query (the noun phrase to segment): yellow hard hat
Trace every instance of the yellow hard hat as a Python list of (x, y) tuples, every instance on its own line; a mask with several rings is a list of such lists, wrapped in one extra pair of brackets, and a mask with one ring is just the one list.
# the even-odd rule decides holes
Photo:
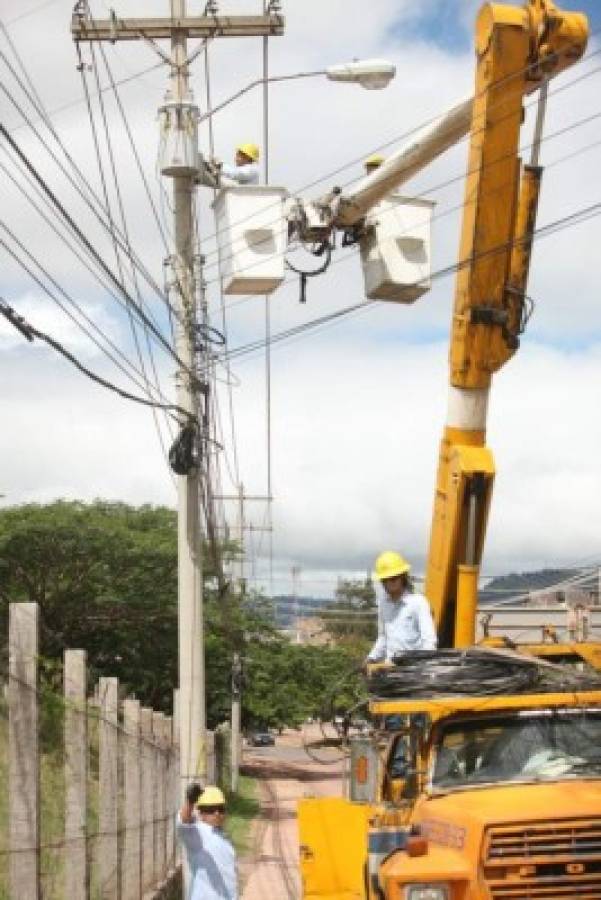
[(364, 161), (364, 167), (367, 169), (376, 168), (380, 166), (384, 162), (385, 158), (383, 155), (375, 153), (377, 154), (373, 154)]
[(411, 568), (410, 564), (399, 554), (393, 551), (386, 551), (379, 555), (375, 563), (375, 569), (372, 575), (380, 581), (408, 573)]
[(196, 805), (200, 808), (225, 805), (225, 798), (223, 793), (219, 787), (215, 786), (206, 786)]
[(239, 153), (240, 152), (255, 162), (259, 160), (260, 155), (260, 151), (259, 146), (253, 143), (244, 143), (237, 146), (236, 149)]

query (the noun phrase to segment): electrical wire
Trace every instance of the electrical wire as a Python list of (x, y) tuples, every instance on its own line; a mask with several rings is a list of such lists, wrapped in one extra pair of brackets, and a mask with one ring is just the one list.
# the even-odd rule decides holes
[(147, 398), (134, 395), (122, 389), (90, 370), (83, 364), (61, 344), (53, 338), (45, 333), (40, 331), (30, 324), (13, 309), (4, 299), (0, 297), (0, 313), (30, 342), (36, 338), (46, 343), (69, 361), (81, 372), (94, 382), (127, 400), (143, 405), (162, 409), (172, 413), (177, 412), (186, 420), (190, 419), (190, 414), (182, 408), (173, 404), (161, 404)]
[(136, 302), (93, 246), (61, 202), (24, 153), (6, 129), (4, 125), (0, 122), (0, 132), (8, 143), (13, 151), (24, 165), (67, 223), (71, 229), (91, 254), (105, 274), (136, 312), (139, 319), (146, 324), (150, 331), (158, 342), (169, 355), (173, 357), (182, 370), (193, 376), (176, 352), (170, 345), (162, 334)]
[[(267, 504), (265, 522), (268, 529), (268, 554), (270, 578), (270, 587), (272, 587), (273, 571), (273, 517), (272, 512), (273, 494), (272, 475), (273, 467), (272, 444), (272, 372), (271, 349), (271, 313), (270, 298), (266, 295), (264, 299), (265, 343), (265, 408), (266, 450), (266, 472)], [(269, 184), (269, 163), (270, 157), (269, 134), (269, 38), (267, 34), (263, 38), (263, 149), (264, 153), (263, 174), (265, 184)], [(265, 16), (268, 12), (270, 0), (263, 0), (263, 12)]]
[[(94, 47), (90, 42), (90, 50), (93, 63), (93, 71), (98, 91), (102, 123), (104, 128), (104, 138), (108, 154), (120, 219), (120, 228), (124, 238), (126, 250), (126, 256), (131, 268), (131, 276), (139, 307), (144, 309), (144, 303), (135, 268), (125, 209), (117, 175), (117, 170), (103, 96), (100, 90), (99, 74)], [(106, 209), (109, 218), (116, 262), (121, 283), (124, 283), (124, 271), (115, 232), (115, 223), (112, 215), (110, 202), (95, 124), (90, 101), (88, 88), (79, 45), (77, 43), (77, 50), (82, 81), (87, 102), (88, 113), (93, 135)], [(136, 354), (146, 387), (146, 392), (150, 396), (150, 384), (142, 352), (131, 306), (127, 303), (127, 315)], [(152, 407), (153, 420), (164, 460), (170, 473), (168, 454), (163, 435), (160, 427), (156, 408)], [(143, 323), (143, 331), (156, 387), (160, 386), (147, 325)], [(170, 429), (170, 436), (173, 441), (173, 434)]]
[(394, 655), (392, 667), (379, 667), (369, 673), (367, 681), (370, 697), (381, 699), (415, 699), (465, 695), (479, 697), (528, 693), (562, 692), (582, 690), (600, 690), (601, 676), (597, 674), (580, 673), (535, 657), (527, 657), (511, 652), (472, 647), (464, 649), (424, 650)]
[[(438, 191), (455, 183), (461, 182), (471, 175), (488, 170), (514, 156), (512, 152), (492, 160), (485, 165), (480, 165), (457, 175), (421, 192), (416, 199), (427, 199), (432, 196)], [(541, 140), (546, 144), (573, 131), (601, 118), (601, 112), (595, 112), (549, 134)], [(454, 212), (463, 210), (478, 201), (475, 197), (472, 201), (465, 201), (437, 212), (430, 217), (433, 222), (446, 217)], [(512, 183), (498, 185), (486, 195), (490, 197), (499, 192), (514, 188)], [(384, 209), (379, 211), (379, 219), (382, 220), (397, 213), (392, 205), (388, 210)], [(239, 272), (247, 272), (258, 266), (263, 264), (263, 258), (240, 269)], [(232, 244), (230, 256), (220, 257), (220, 264), (234, 257), (236, 252)], [(329, 266), (329, 259), (324, 267), (307, 274), (320, 274)], [(532, 144), (525, 144), (518, 149), (520, 153), (531, 148)], [(287, 261), (287, 267), (291, 269), (298, 274), (302, 273)], [(229, 305), (229, 309), (241, 302), (247, 302), (251, 297)], [(287, 222), (279, 234), (287, 233)], [(208, 279), (207, 284), (213, 284), (217, 279)], [(215, 262), (205, 268), (213, 268), (218, 264)], [(595, 71), (601, 73), (601, 66)], [(283, 284), (290, 283), (287, 278)], [(400, 232), (400, 237), (406, 232)], [(566, 154), (566, 159), (571, 158)], [(274, 253), (272, 257), (278, 255)]]
[[(27, 273), (38, 286), (98, 348), (105, 355), (134, 383), (143, 390), (146, 390), (144, 384), (136, 379), (113, 354), (104, 347), (94, 336), (66, 307), (59, 299), (23, 260), (5, 241), (0, 239), (0, 244), (23, 270)], [(129, 368), (141, 376), (137, 369), (108, 336), (101, 331), (80, 306), (41, 265), (17, 238), (4, 221), (0, 220), (0, 226), (9, 236), (21, 251), (40, 271), (43, 275), (88, 324), (92, 330), (97, 332), (104, 342), (111, 347), (115, 354), (120, 357)], [(159, 390), (159, 396), (163, 396)]]
[[(111, 235), (110, 225), (103, 216), (107, 214), (101, 202), (54, 128), (43, 107), (38, 105), (34, 97), (27, 89), (4, 53), (0, 50), (0, 56), (23, 92), (47, 128), (79, 180), (79, 185), (74, 179), (43, 138), (23, 109), (0, 80), (0, 88), (33, 132), (39, 142), (104, 229)], [(169, 306), (168, 298), (164, 294), (140, 260), (136, 258), (135, 263), (141, 275), (162, 302)], [(3, 126), (3, 130), (9, 135), (10, 131)], [(122, 242), (122, 235), (117, 234), (118, 240)], [(81, 185), (88, 192), (86, 196)], [(25, 68), (21, 62), (21, 68)]]
[[(442, 117), (438, 114), (402, 133), (396, 136), (384, 144), (371, 149), (369, 153), (377, 152), (416, 135), (423, 129), (432, 125)], [(362, 157), (358, 157), (311, 182), (294, 189), (291, 193), (295, 196), (331, 178), (348, 168), (362, 161)], [(601, 68), (598, 67), (588, 72), (582, 73), (563, 85), (558, 86), (548, 94), (549, 99), (555, 97), (599, 72)], [(244, 223), (251, 216), (246, 216), (209, 235), (208, 240), (217, 239), (219, 235), (233, 227)], [(421, 197), (464, 178), (464, 172), (419, 195)], [(484, 132), (486, 124), (479, 129), (465, 134), (457, 143), (464, 142), (472, 136)], [(580, 63), (587, 61), (601, 54), (601, 48), (584, 55)], [(511, 79), (520, 76), (530, 69), (530, 65), (506, 78)], [(474, 99), (485, 94), (489, 90), (498, 88), (501, 82), (484, 89), (481, 95), (477, 95)], [(525, 111), (537, 105), (537, 100), (535, 99), (524, 105)], [(353, 178), (339, 186), (343, 188), (355, 182), (357, 178)], [(207, 260), (212, 256), (218, 255), (218, 248), (207, 255)], [(501, 105), (505, 102), (501, 98), (497, 104), (492, 104), (491, 111), (495, 109), (495, 105)], [(274, 219), (270, 224), (277, 225), (280, 219)], [(212, 262), (206, 268), (214, 267), (218, 262)], [(271, 204), (275, 210), (278, 203)], [(569, 47), (564, 52), (569, 53)]]
[[(378, 301), (370, 300), (366, 300), (340, 309), (281, 332), (272, 337), (272, 345), (299, 336), (307, 331), (329, 324), (349, 315), (369, 309)], [(572, 227), (600, 214), (601, 210), (601, 200), (536, 229), (532, 234), (532, 241), (537, 240), (555, 233), (568, 227)], [(493, 256), (504, 252), (520, 243), (520, 240), (514, 240), (488, 250), (470, 258), (440, 269), (431, 274), (432, 282), (449, 276), (472, 264), (474, 260)], [(235, 348), (227, 354), (229, 359), (241, 357), (258, 351), (263, 348), (263, 340), (259, 340)], [(342, 261), (337, 259), (332, 265)]]

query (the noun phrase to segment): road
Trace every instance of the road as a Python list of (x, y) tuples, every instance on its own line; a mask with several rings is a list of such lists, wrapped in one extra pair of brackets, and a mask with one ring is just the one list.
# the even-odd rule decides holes
[[(301, 897), (298, 852), (298, 836), (296, 806), (299, 799), (306, 796), (341, 795), (343, 786), (343, 759), (336, 748), (321, 748), (312, 751), (324, 764), (311, 759), (303, 749), (303, 735), (299, 732), (289, 731), (276, 739), (276, 747), (262, 748), (245, 748), (243, 756), (244, 771), (258, 779), (263, 810), (254, 834), (254, 852), (242, 863), (241, 874), (243, 885), (242, 900), (296, 900)], [(304, 733), (304, 739), (311, 743), (318, 735), (314, 728)]]

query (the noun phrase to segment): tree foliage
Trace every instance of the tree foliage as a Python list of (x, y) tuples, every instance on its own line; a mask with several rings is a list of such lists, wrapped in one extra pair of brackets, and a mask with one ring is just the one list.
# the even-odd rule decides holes
[[(62, 501), (43, 506), (33, 504), (0, 510), (0, 639), (6, 649), (9, 602), (36, 601), (40, 608), (41, 669), (48, 683), (59, 689), (61, 665), (64, 648), (85, 648), (91, 676), (117, 675), (125, 691), (133, 693), (146, 705), (169, 712), (178, 678), (177, 573), (177, 524), (175, 511), (164, 507), (132, 507), (125, 504), (99, 501), (89, 504)], [(270, 604), (259, 595), (217, 591), (210, 555), (207, 551), (203, 557), (207, 721), (211, 727), (229, 717), (231, 704), (231, 666), (234, 652), (239, 652), (244, 660), (243, 723), (248, 727), (296, 725), (306, 717), (319, 715), (333, 686), (358, 662), (352, 648), (292, 646), (275, 628)], [(230, 554), (235, 548), (221, 548)]]
[(375, 639), (377, 627), (376, 610), (376, 596), (372, 580), (368, 576), (363, 580), (339, 579), (334, 598), (327, 611), (321, 614), (325, 627), (335, 641), (360, 656), (365, 654)]

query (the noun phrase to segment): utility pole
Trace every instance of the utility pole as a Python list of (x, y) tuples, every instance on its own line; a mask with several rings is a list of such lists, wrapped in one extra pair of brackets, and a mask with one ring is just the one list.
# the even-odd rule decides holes
[[(284, 28), (283, 17), (276, 12), (267, 12), (263, 15), (218, 15), (212, 8), (209, 15), (187, 16), (186, 0), (170, 0), (170, 15), (163, 18), (126, 18), (92, 19), (87, 9), (78, 4), (72, 19), (72, 34), (76, 42), (144, 40), (170, 65), (170, 86), (161, 113), (164, 145), (162, 172), (173, 179), (174, 247), (173, 265), (177, 311), (176, 351), (181, 364), (176, 376), (177, 404), (189, 413), (188, 424), (198, 428), (199, 394), (201, 387), (195, 375), (196, 276), (194, 268), (193, 199), (198, 162), (197, 122), (198, 114), (189, 85), (189, 64), (196, 55), (188, 56), (188, 39), (210, 40), (220, 37), (282, 35)], [(202, 544), (200, 522), (200, 484), (202, 459), (196, 459), (178, 479), (178, 589), (179, 645), (180, 755), (180, 791), (182, 798), (188, 781), (204, 773), (206, 714), (204, 672), (202, 573)], [(159, 40), (170, 40), (171, 56), (157, 46)], [(202, 450), (204, 443), (203, 425), (196, 444)]]
[(240, 654), (236, 652), (233, 656), (232, 673), (232, 699), (231, 722), (231, 788), (234, 793), (238, 788), (240, 761), (241, 727), (241, 701), (242, 679), (242, 664)]
[[(240, 763), (241, 731), (241, 710), (242, 666), (239, 652), (234, 651), (232, 658), (231, 750), (231, 786), (233, 791), (237, 791)], [(247, 527), (245, 521), (245, 500), (260, 501), (271, 500), (271, 497), (244, 495), (244, 485), (240, 483), (236, 494), (224, 495), (216, 495), (215, 499), (237, 501), (237, 537), (239, 544), (239, 555), (234, 565), (234, 577), (237, 583), (240, 597), (244, 596), (246, 589), (244, 536)], [(255, 528), (250, 525), (251, 530), (272, 530)]]
[(295, 638), (294, 643), (299, 644), (300, 640), (299, 605), (299, 598), (298, 594), (299, 586), (298, 584), (301, 572), (301, 568), (297, 564), (291, 567), (293, 602), (293, 609), (295, 633)]
[[(202, 571), (202, 546), (200, 524), (200, 491), (198, 466), (192, 466), (186, 475), (178, 475), (178, 568), (179, 602), (178, 634), (180, 705), (180, 794), (184, 793), (187, 783), (206, 773), (205, 743), (206, 721)], [(194, 268), (193, 215), (194, 176), (182, 166), (166, 173), (173, 178), (174, 246), (173, 268), (176, 280), (177, 316), (175, 327), (176, 351), (188, 370), (180, 369), (176, 375), (176, 389), (177, 403), (190, 414), (192, 422), (197, 420), (199, 409), (198, 385), (194, 376), (195, 366), (196, 285)], [(172, 128), (183, 130), (185, 118), (195, 126), (198, 112), (192, 104), (187, 61), (187, 31), (174, 27), (171, 32), (171, 86), (167, 93), (165, 122)], [(184, 19), (186, 0), (171, 0), (172, 20)]]
[(243, 484), (241, 482), (235, 494), (215, 494), (213, 499), (225, 501), (233, 501), (237, 502), (236, 525), (235, 532), (240, 552), (232, 568), (232, 574), (238, 585), (240, 595), (243, 595), (246, 589), (246, 572), (245, 561), (246, 557), (245, 546), (245, 532), (272, 532), (271, 526), (256, 526), (252, 524), (246, 525), (245, 506), (247, 501), (270, 502), (274, 499), (270, 496), (254, 495), (245, 494)]

